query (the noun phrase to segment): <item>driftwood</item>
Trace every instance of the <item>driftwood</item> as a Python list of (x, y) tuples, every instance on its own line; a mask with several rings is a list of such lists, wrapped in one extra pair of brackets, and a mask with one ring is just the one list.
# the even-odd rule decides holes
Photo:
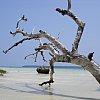
[[(22, 40), (16, 43), (8, 49), (2, 52), (6, 53), (13, 48), (19, 44), (27, 40), (35, 39), (36, 40), (40, 40), (41, 38), (45, 38), (51, 42), (49, 43), (41, 43), (37, 49), (36, 47), (36, 53), (35, 53), (37, 57), (38, 52), (41, 52), (43, 50), (49, 50), (50, 52), (51, 57), (52, 55), (52, 59), (48, 62), (50, 62), (51, 71), (50, 72), (50, 80), (42, 83), (39, 85), (41, 86), (48, 83), (50, 86), (50, 83), (53, 83), (54, 65), (55, 62), (65, 62), (74, 64), (78, 65), (82, 67), (86, 70), (90, 72), (95, 78), (98, 82), (100, 85), (100, 68), (99, 64), (95, 63), (96, 62), (92, 60), (90, 61), (87, 56), (82, 55), (78, 53), (78, 49), (79, 45), (83, 32), (85, 25), (85, 23), (76, 16), (71, 10), (71, 0), (68, 0), (68, 9), (66, 10), (58, 8), (56, 8), (56, 11), (62, 15), (64, 16), (66, 15), (70, 17), (78, 26), (77, 32), (74, 42), (72, 46), (72, 50), (70, 51), (66, 48), (65, 48), (63, 44), (58, 41), (58, 39), (57, 39), (45, 32), (41, 30), (40, 30), (38, 34), (25, 32), (24, 30), (20, 29), (19, 24), (19, 22), (23, 20), (23, 21), (27, 21), (27, 17), (26, 19), (25, 16), (22, 16), (18, 21), (16, 26), (16, 30), (15, 32), (11, 32), (9, 33), (15, 36), (18, 34), (22, 34), (23, 36), (27, 36), (27, 38), (25, 38)], [(57, 51), (61, 51), (62, 52), (61, 54)], [(41, 54), (43, 58), (44, 59), (43, 53)]]

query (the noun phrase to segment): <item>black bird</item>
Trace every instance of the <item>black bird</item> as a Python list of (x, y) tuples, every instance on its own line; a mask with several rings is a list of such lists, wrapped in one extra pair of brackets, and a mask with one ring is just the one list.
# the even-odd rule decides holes
[(94, 52), (88, 54), (88, 58), (91, 62)]

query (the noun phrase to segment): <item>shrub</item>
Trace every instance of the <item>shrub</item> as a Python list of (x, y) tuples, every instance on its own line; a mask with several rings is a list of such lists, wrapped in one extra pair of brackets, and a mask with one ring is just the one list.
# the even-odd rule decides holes
[(0, 68), (0, 74), (2, 77), (4, 73), (5, 74), (8, 72), (4, 70), (1, 70)]

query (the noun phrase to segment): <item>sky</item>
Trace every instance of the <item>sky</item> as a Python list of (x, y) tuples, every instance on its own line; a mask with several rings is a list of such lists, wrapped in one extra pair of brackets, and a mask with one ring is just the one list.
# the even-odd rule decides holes
[[(43, 63), (41, 55), (38, 55), (37, 62), (34, 62), (34, 59), (31, 57), (27, 58), (27, 60), (24, 60), (24, 57), (29, 54), (34, 53), (34, 48), (37, 47), (39, 42), (34, 40), (24, 42), (24, 43), (14, 48), (6, 54), (5, 55), (2, 51), (7, 49), (15, 43), (20, 40), (24, 38), (21, 34), (19, 34), (14, 37), (10, 34), (9, 35), (10, 31), (14, 32), (15, 30), (17, 20), (24, 14), (28, 19), (28, 21), (26, 22), (21, 22), (20, 25), (24, 30), (24, 31), (29, 32), (31, 33), (34, 28), (34, 33), (38, 33), (40, 29), (41, 30), (45, 31), (50, 34), (56, 38), (57, 38), (60, 32), (59, 41), (70, 51), (72, 47), (72, 45), (76, 35), (77, 27), (76, 23), (70, 18), (67, 16), (63, 16), (54, 10), (57, 8), (67, 9), (67, 0), (0, 0), (0, 66), (14, 66), (33, 65), (41, 65), (43, 64), (48, 66), (49, 62), (45, 63)], [(93, 58), (96, 62), (100, 64), (100, 16), (100, 0), (72, 0), (72, 12), (77, 15), (80, 19), (86, 23), (84, 31), (79, 46), (78, 53), (87, 56), (89, 52), (94, 52), (94, 56)], [(47, 51), (46, 50), (45, 55), (46, 59), (50, 59), (51, 58)], [(65, 65), (70, 65), (66, 63), (57, 63), (54, 65), (60, 65), (58, 66)], [(42, 39), (43, 43), (44, 41), (48, 42), (50, 42), (45, 39)]]

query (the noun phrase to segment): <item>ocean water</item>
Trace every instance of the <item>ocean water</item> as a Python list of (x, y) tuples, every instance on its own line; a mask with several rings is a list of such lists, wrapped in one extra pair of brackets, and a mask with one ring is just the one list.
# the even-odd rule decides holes
[[(79, 66), (56, 66), (56, 67), (54, 67), (54, 71), (56, 72), (54, 74), (59, 74), (59, 75), (62, 75), (65, 74), (68, 75), (68, 74), (72, 73), (72, 74), (77, 74), (78, 75), (79, 74), (85, 73), (86, 75), (87, 71), (82, 68), (82, 67), (79, 67)], [(10, 73), (22, 73), (25, 74), (26, 73), (26, 74), (33, 74), (33, 75), (37, 75), (38, 74), (36, 70), (39, 66), (36, 66), (36, 67), (28, 67), (28, 66), (25, 66), (25, 67), (0, 67), (0, 69), (3, 69), (6, 70), (10, 74)], [(42, 75), (42, 74), (39, 74)], [(50, 69), (50, 68), (49, 68)], [(85, 72), (86, 72), (86, 73)], [(46, 75), (46, 74), (45, 74)], [(48, 76), (48, 75), (47, 76)]]
[[(16, 79), (17, 81), (20, 80), (22, 82), (37, 83), (37, 84), (42, 82), (45, 81), (49, 80), (50, 76), (49, 78), (49, 74), (38, 74), (36, 70), (38, 68), (36, 67), (0, 67), (0, 69), (3, 69), (7, 71), (8, 73), (4, 76), (6, 77), (10, 77), (8, 78), (12, 80)], [(73, 79), (76, 80), (74, 79), (79, 80), (77, 79), (81, 77), (85, 77), (92, 76), (87, 71), (80, 67), (72, 66), (58, 66), (57, 68), (57, 65), (54, 69), (54, 78), (55, 82), (62, 81), (59, 83), (63, 83), (63, 84), (73, 80)], [(82, 78), (83, 80), (85, 79), (83, 78)]]
[(98, 84), (91, 74), (87, 71), (80, 67), (73, 66), (69, 66), (63, 67), (63, 66), (61, 67), (55, 67), (54, 79), (54, 83), (53, 83), (50, 88), (48, 84), (43, 86), (42, 87), (37, 84), (39, 84), (45, 81), (48, 81), (50, 77), (49, 74), (38, 74), (36, 70), (37, 67), (22, 67), (18, 68), (10, 67), (0, 67), (0, 69), (3, 69), (7, 71), (8, 73), (2, 77), (0, 77), (0, 100), (38, 100), (100, 100), (100, 88)]

